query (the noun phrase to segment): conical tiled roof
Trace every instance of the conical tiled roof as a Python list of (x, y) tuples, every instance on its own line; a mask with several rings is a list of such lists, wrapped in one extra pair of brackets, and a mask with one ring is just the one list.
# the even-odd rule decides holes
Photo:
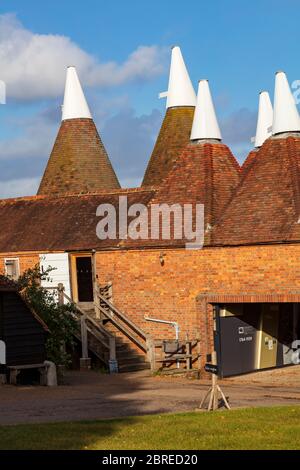
[(150, 204), (160, 204), (165, 203), (170, 204), (204, 204), (205, 220), (205, 227), (208, 233), (210, 229), (222, 215), (224, 210), (240, 180), (240, 167), (238, 163), (228, 147), (220, 142), (214, 142), (204, 142), (191, 143), (184, 149), (174, 166), (165, 180), (163, 186), (159, 189)]
[(116, 189), (120, 187), (119, 183), (97, 130), (93, 120), (84, 118), (82, 119), (69, 119), (62, 122), (59, 132), (38, 191), (38, 195), (46, 195), (61, 194), (70, 192), (75, 193), (84, 193), (107, 189)]
[(38, 191), (38, 195), (48, 195), (68, 193), (85, 193), (99, 190), (116, 189), (120, 187), (119, 183), (93, 120), (80, 83), (75, 67), (68, 67), (62, 113), (62, 123), (47, 166)]
[(189, 143), (195, 108), (191, 106), (186, 106), (184, 107), (180, 107), (168, 108), (162, 125), (143, 180), (142, 186), (159, 186), (168, 174), (176, 159), (187, 144)]
[(172, 48), (168, 91), (160, 95), (162, 97), (167, 97), (167, 111), (157, 140), (145, 173), (142, 186), (159, 186), (168, 174), (176, 159), (190, 139), (190, 135), (191, 131), (196, 103), (196, 95), (191, 81), (180, 49), (177, 45)]
[(220, 222), (212, 232), (212, 243), (219, 245), (232, 245), (251, 244), (300, 240), (300, 226), (299, 222), (300, 212), (300, 134), (289, 134), (271, 138), (268, 138), (243, 173), (241, 182), (237, 189)]
[[(221, 142), (221, 135), (209, 87), (207, 80), (200, 80), (197, 101), (192, 126), (191, 139), (174, 162), (150, 204), (166, 204), (170, 206), (178, 204), (183, 208), (187, 203), (196, 211), (196, 204), (204, 204), (204, 221), (205, 243), (209, 242), (211, 229), (222, 215), (233, 194), (240, 180), (240, 167), (229, 148)], [(177, 241), (175, 234), (174, 244), (182, 244), (184, 240)]]

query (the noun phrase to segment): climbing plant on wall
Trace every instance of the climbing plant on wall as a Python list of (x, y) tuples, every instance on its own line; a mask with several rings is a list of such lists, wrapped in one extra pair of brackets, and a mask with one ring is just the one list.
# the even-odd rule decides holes
[(16, 286), (36, 313), (41, 317), (48, 327), (50, 332), (46, 342), (47, 359), (58, 365), (62, 365), (66, 366), (70, 365), (71, 360), (71, 356), (69, 352), (74, 348), (74, 334), (78, 327), (75, 318), (71, 315), (75, 310), (73, 305), (70, 303), (62, 305), (59, 304), (55, 291), (46, 289), (41, 286), (41, 280), (49, 280), (50, 274), (55, 268), (50, 267), (45, 271), (41, 273), (39, 265), (34, 266), (36, 267), (27, 270), (22, 274), (16, 282)]

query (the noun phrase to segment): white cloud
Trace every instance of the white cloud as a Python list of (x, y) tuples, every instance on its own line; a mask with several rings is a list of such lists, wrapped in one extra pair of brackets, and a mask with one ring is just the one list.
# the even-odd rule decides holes
[(25, 178), (21, 179), (16, 179), (3, 182), (4, 181), (0, 181), (0, 199), (26, 196), (36, 194), (40, 180), (40, 178)]
[(166, 49), (156, 46), (140, 46), (130, 54), (126, 61), (121, 64), (115, 62), (101, 63), (96, 58), (82, 49), (68, 37), (58, 35), (33, 33), (22, 25), (13, 14), (0, 15), (0, 79), (6, 81), (8, 98), (13, 98), (19, 100), (32, 100), (44, 98), (53, 98), (62, 94), (65, 77), (65, 70), (68, 65), (75, 65), (78, 69), (82, 81), (85, 85), (106, 87), (119, 85), (131, 81), (146, 81), (165, 72)]
[[(52, 122), (48, 119), (43, 114), (39, 113), (38, 115), (11, 122), (11, 126), (15, 125), (15, 129), (18, 131), (15, 137), (8, 137), (10, 138), (0, 140), (0, 160), (10, 160), (13, 165), (13, 160), (26, 158), (30, 158), (34, 159), (49, 155), (54, 142), (54, 139), (58, 128), (57, 124)], [(32, 161), (32, 165), (34, 166), (34, 161)]]

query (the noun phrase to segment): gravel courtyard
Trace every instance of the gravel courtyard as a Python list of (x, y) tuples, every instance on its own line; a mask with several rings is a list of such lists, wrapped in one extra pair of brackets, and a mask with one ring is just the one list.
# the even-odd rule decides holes
[[(73, 371), (66, 374), (65, 385), (53, 389), (44, 387), (18, 386), (0, 386), (0, 425), (10, 424), (89, 420), (159, 413), (193, 411), (198, 407), (203, 395), (208, 388), (210, 382), (206, 380), (195, 380), (171, 377), (150, 376), (148, 372), (113, 375), (107, 375), (92, 371), (83, 372)], [(252, 374), (224, 380), (220, 383), (233, 408), (263, 406), (300, 404), (300, 365), (286, 368)]]

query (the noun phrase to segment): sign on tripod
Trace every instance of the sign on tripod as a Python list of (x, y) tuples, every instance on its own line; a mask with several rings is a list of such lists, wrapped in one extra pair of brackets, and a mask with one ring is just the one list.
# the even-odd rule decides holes
[(207, 400), (209, 405), (207, 407), (208, 411), (212, 411), (217, 410), (220, 406), (224, 406), (228, 409), (230, 409), (229, 403), (222, 390), (218, 384), (218, 375), (219, 369), (217, 363), (216, 365), (217, 360), (217, 356), (215, 350), (212, 355), (213, 361), (216, 364), (206, 363), (203, 369), (207, 372), (212, 374), (212, 384), (211, 386), (203, 398), (200, 404), (200, 409), (204, 408)]
[(218, 375), (218, 366), (214, 364), (206, 363), (204, 367), (204, 370), (209, 373), (211, 373), (217, 375)]

